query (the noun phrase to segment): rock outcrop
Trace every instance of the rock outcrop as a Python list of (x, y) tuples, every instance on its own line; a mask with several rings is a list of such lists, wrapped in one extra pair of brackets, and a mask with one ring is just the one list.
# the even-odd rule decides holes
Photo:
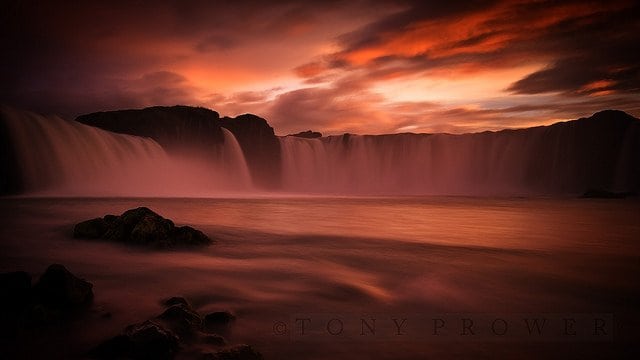
[(92, 113), (77, 117), (76, 121), (110, 131), (118, 133), (148, 137), (153, 139), (169, 152), (179, 152), (177, 153), (200, 151), (207, 151), (223, 141), (223, 135), (220, 128), (218, 113), (212, 110), (198, 107), (180, 106), (167, 107), (163, 106), (156, 106), (143, 109), (122, 110)]
[(279, 187), (281, 168), (280, 161), (281, 157), (279, 139), (275, 136), (273, 128), (269, 125), (265, 119), (251, 114), (244, 114), (234, 118), (224, 117), (220, 121), (221, 126), (232, 132), (241, 146), (251, 173), (254, 183), (261, 187), (271, 189)]
[(304, 138), (318, 138), (322, 137), (322, 133), (310, 130), (306, 130), (308, 131), (303, 131), (298, 133), (286, 135), (289, 136)]
[(148, 320), (144, 322), (127, 326), (123, 333), (102, 343), (92, 350), (89, 355), (94, 358), (101, 359), (135, 359), (150, 360), (154, 359), (163, 360), (167, 360), (172, 359), (179, 350), (179, 338), (172, 332), (161, 325), (153, 321)]
[(278, 139), (265, 119), (251, 114), (245, 114), (232, 118), (228, 117), (220, 118), (218, 113), (206, 108), (183, 106), (175, 106), (169, 107), (157, 106), (143, 109), (100, 112), (79, 116), (76, 121), (103, 129), (119, 133), (148, 137), (154, 139), (168, 152), (181, 154), (186, 153), (191, 154), (196, 153), (201, 156), (213, 153), (211, 149), (224, 141), (221, 126), (233, 133), (242, 149), (255, 185), (266, 188), (277, 188), (280, 184), (280, 148)]
[(172, 221), (165, 218), (145, 207), (127, 210), (121, 216), (107, 215), (102, 218), (97, 218), (84, 221), (75, 225), (73, 234), (74, 238), (95, 239), (101, 239), (126, 244), (164, 249), (210, 245), (212, 240), (200, 231), (188, 226), (176, 227)]
[(43, 325), (60, 323), (73, 318), (88, 308), (93, 300), (93, 285), (83, 279), (77, 277), (67, 270), (62, 264), (51, 264), (32, 287), (31, 277), (28, 273), (20, 271), (0, 274), (0, 321), (1, 325), (0, 330), (3, 336), (14, 334), (25, 328), (33, 328)]
[[(164, 312), (155, 318), (140, 323), (127, 326), (121, 334), (105, 341), (90, 351), (89, 356), (98, 359), (172, 359), (182, 348), (205, 349), (201, 354), (201, 358), (206, 359), (233, 360), (261, 360), (263, 356), (249, 345), (229, 345), (224, 337), (216, 333), (211, 333), (205, 329), (206, 320), (209, 315), (203, 317), (195, 310), (191, 306), (187, 300), (182, 297), (173, 297), (163, 302), (167, 308)], [(236, 318), (227, 311), (214, 312), (218, 326), (231, 327), (230, 320)], [(220, 320), (220, 314), (224, 314)]]

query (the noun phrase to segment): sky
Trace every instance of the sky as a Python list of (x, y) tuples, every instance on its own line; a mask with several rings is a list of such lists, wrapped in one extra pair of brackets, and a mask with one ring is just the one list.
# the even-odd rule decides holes
[(369, 1), (365, 0), (306, 2), (302, 1), (92, 1), (3, 1), (0, 6), (0, 103), (69, 119), (88, 112), (180, 104), (206, 107), (230, 116), (251, 112), (267, 119), (279, 136), (311, 129), (326, 134), (354, 133), (369, 134), (412, 132), (438, 132), (461, 133), (534, 126), (587, 116), (604, 109), (620, 109), (640, 118), (640, 3), (636, 1), (455, 1)]

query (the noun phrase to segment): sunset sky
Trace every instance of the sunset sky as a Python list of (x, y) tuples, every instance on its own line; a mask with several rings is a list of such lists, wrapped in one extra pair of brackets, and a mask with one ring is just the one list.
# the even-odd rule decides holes
[(524, 127), (586, 116), (603, 109), (620, 109), (640, 117), (640, 4), (636, 1), (350, 1), (303, 2), (299, 1), (8, 1), (0, 4), (0, 42), (3, 54), (0, 60), (0, 103), (72, 119), (86, 112), (161, 105), (187, 104), (211, 108), (223, 115), (254, 113), (267, 119), (279, 135), (311, 129), (328, 134), (344, 133), (448, 132), (457, 133)]

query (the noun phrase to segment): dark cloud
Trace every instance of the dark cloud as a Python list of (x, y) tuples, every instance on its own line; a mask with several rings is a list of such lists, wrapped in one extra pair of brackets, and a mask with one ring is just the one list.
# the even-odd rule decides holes
[(315, 79), (336, 66), (350, 72), (355, 68), (367, 70), (371, 77), (383, 79), (391, 75), (413, 74), (422, 72), (427, 76), (443, 70), (483, 71), (532, 63), (548, 63), (547, 67), (514, 83), (508, 90), (520, 94), (534, 94), (548, 92), (565, 92), (571, 94), (589, 93), (589, 85), (599, 81), (609, 81), (609, 91), (637, 92), (640, 87), (639, 71), (640, 67), (640, 7), (636, 2), (613, 0), (605, 3), (574, 1), (559, 2), (555, 1), (478, 1), (448, 2), (435, 5), (430, 2), (405, 3), (406, 8), (341, 37), (342, 50), (323, 58), (324, 63), (312, 62), (297, 69), (299, 76)]
[[(548, 119), (576, 118), (606, 108), (616, 108), (640, 115), (637, 100), (640, 82), (640, 5), (634, 1), (616, 0), (602, 2), (534, 0), (450, 1), (445, 2), (402, 0), (380, 2), (371, 0), (310, 2), (286, 1), (243, 1), (173, 0), (101, 1), (90, 0), (77, 2), (5, 1), (0, 4), (0, 102), (39, 111), (73, 117), (81, 113), (109, 109), (178, 103), (208, 106), (228, 115), (251, 112), (267, 117), (280, 134), (310, 129), (331, 133), (352, 132), (452, 131), (457, 132), (525, 126)], [(445, 102), (434, 101), (428, 88), (414, 89), (409, 100), (378, 87), (394, 81), (454, 81), (481, 78), (483, 74), (518, 68), (527, 68), (504, 83), (504, 88), (465, 104), (464, 89), (456, 89)]]

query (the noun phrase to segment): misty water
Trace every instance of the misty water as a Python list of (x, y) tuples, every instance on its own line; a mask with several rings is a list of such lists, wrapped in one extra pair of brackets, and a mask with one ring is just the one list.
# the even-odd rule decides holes
[[(186, 296), (200, 312), (228, 309), (238, 316), (230, 341), (251, 344), (269, 359), (288, 358), (409, 358), (470, 356), (491, 358), (497, 352), (505, 357), (537, 358), (539, 354), (565, 354), (571, 357), (619, 356), (637, 337), (639, 292), (636, 279), (640, 276), (640, 218), (640, 203), (633, 199), (604, 200), (565, 198), (382, 197), (260, 197), (252, 198), (205, 199), (193, 198), (4, 198), (0, 200), (0, 271), (24, 270), (38, 277), (50, 263), (64, 263), (73, 273), (94, 283), (95, 300), (89, 318), (65, 327), (14, 346), (15, 354), (58, 354), (59, 358), (78, 357), (101, 341), (120, 332), (126, 325), (146, 320), (162, 312), (161, 300), (175, 295)], [(337, 316), (345, 321), (345, 334), (354, 331), (349, 322), (371, 313), (380, 318), (440, 314), (580, 314), (603, 313), (616, 318), (616, 336), (600, 342), (551, 341), (543, 343), (520, 338), (499, 342), (472, 341), (458, 336), (441, 342), (415, 336), (405, 341), (387, 334), (368, 341), (324, 334), (323, 319)], [(72, 239), (73, 224), (86, 219), (124, 211), (144, 205), (179, 224), (190, 224), (217, 241), (206, 249), (187, 251), (149, 251), (104, 242)], [(313, 337), (292, 336), (299, 330), (295, 319), (302, 316), (321, 323)], [(204, 349), (187, 348), (179, 356), (188, 359)], [(287, 334), (279, 334), (274, 324), (286, 324)]]

